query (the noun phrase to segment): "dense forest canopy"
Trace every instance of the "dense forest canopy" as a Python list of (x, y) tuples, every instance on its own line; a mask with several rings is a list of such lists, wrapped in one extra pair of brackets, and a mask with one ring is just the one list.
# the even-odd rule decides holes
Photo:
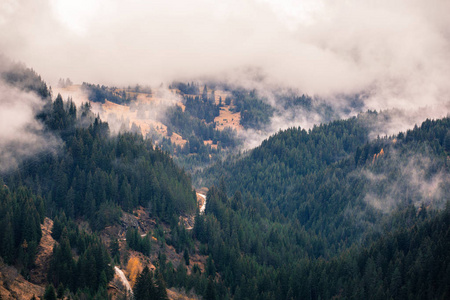
[[(65, 101), (58, 94), (52, 102), (50, 91), (34, 71), (18, 65), (1, 74), (8, 84), (28, 92), (35, 93), (41, 98), (43, 108), (36, 117), (44, 125), (43, 129), (61, 140), (61, 148), (58, 152), (48, 151), (23, 161), (16, 170), (5, 172), (1, 175), (0, 200), (0, 223), (6, 230), (1, 233), (0, 254), (5, 262), (16, 265), (27, 279), (29, 271), (34, 268), (34, 259), (42, 233), (40, 225), (46, 216), (55, 220), (53, 235), (59, 245), (54, 248), (49, 273), (49, 282), (55, 286), (66, 286), (74, 294), (96, 295), (101, 298), (107, 297), (106, 287), (113, 275), (109, 251), (95, 232), (119, 222), (122, 211), (128, 212), (141, 205), (154, 218), (171, 223), (177, 220), (180, 214), (193, 214), (196, 210), (196, 199), (189, 176), (175, 164), (167, 153), (157, 148), (148, 140), (137, 134), (125, 133), (114, 136), (110, 135), (108, 125), (91, 112), (89, 102), (77, 108), (71, 100)], [(94, 232), (81, 231), (74, 221), (87, 220)], [(73, 252), (79, 258), (74, 261)], [(93, 272), (93, 264), (98, 268)]]
[[(265, 141), (261, 146), (238, 158), (231, 158), (210, 168), (203, 177), (215, 181), (218, 187), (209, 190), (205, 216), (198, 216), (194, 233), (199, 240), (208, 244), (208, 249), (223, 280), (223, 284), (229, 287), (235, 298), (244, 299), (249, 295), (264, 299), (305, 299), (334, 298), (383, 299), (387, 298), (404, 299), (429, 297), (436, 298), (449, 296), (448, 275), (443, 275), (448, 269), (450, 259), (442, 244), (449, 244), (448, 201), (447, 193), (450, 189), (448, 153), (450, 119), (427, 120), (421, 126), (395, 136), (368, 141), (369, 119), (384, 118), (373, 111), (361, 116), (316, 127), (310, 131), (294, 128), (281, 132)], [(427, 276), (430, 265), (436, 266), (431, 275)]]
[[(114, 87), (109, 87), (102, 85), (103, 86), (88, 83), (84, 82), (82, 85), (82, 89), (88, 94), (88, 99), (93, 102), (105, 103), (105, 100), (118, 104), (130, 104), (131, 100), (136, 100), (136, 94), (127, 93), (126, 89), (120, 90)], [(140, 91), (138, 87), (133, 91)]]
[[(43, 235), (41, 225), (46, 217), (53, 219), (52, 239), (56, 240), (48, 271), (45, 299), (55, 299), (56, 291), (76, 299), (108, 299), (107, 287), (114, 275), (113, 266), (123, 260), (116, 238), (106, 244), (102, 237), (105, 227), (121, 223), (121, 216), (140, 207), (155, 221), (154, 244), (150, 235), (140, 235), (136, 228), (126, 228), (126, 249), (147, 257), (154, 255), (155, 271), (144, 268), (136, 278), (134, 289), (135, 299), (145, 299), (150, 293), (154, 299), (167, 299), (166, 288), (174, 287), (200, 295), (205, 299), (430, 299), (450, 297), (450, 229), (449, 178), (450, 118), (427, 120), (420, 125), (395, 135), (370, 139), (374, 127), (388, 118), (388, 112), (369, 111), (348, 119), (329, 122), (306, 130), (298, 127), (280, 131), (252, 150), (232, 156), (195, 175), (197, 184), (209, 186), (205, 214), (199, 214), (190, 176), (176, 164), (169, 153), (161, 149), (168, 146), (179, 163), (183, 158), (193, 163), (209, 159), (213, 149), (204, 145), (203, 140), (209, 139), (226, 148), (235, 149), (240, 143), (233, 131), (216, 130), (213, 120), (221, 106), (215, 102), (211, 91), (194, 83), (173, 83), (184, 95), (185, 111), (179, 105), (168, 110), (169, 129), (180, 133), (189, 140), (185, 147), (176, 148), (167, 141), (158, 147), (138, 133), (111, 134), (108, 124), (92, 113), (89, 102), (78, 107), (69, 99), (65, 100), (59, 95), (52, 97), (51, 91), (35, 72), (18, 64), (2, 71), (2, 80), (15, 88), (36, 94), (43, 102), (37, 118), (46, 133), (58, 138), (61, 146), (55, 151), (43, 151), (34, 157), (24, 159), (15, 170), (1, 173), (0, 182), (0, 255), (4, 262), (15, 266), (27, 280), (34, 268), (37, 249)], [(254, 92), (241, 90), (232, 92), (232, 100), (236, 110), (242, 113), (241, 126), (262, 129), (275, 111)], [(284, 97), (284, 108), (300, 107), (304, 110), (315, 110), (331, 117), (335, 112), (306, 96)], [(195, 226), (188, 230), (179, 220), (180, 215), (195, 215)], [(176, 264), (164, 251), (170, 246), (183, 260)], [(203, 269), (191, 263), (192, 256), (205, 256)], [(91, 86), (103, 93), (113, 93), (108, 87)]]

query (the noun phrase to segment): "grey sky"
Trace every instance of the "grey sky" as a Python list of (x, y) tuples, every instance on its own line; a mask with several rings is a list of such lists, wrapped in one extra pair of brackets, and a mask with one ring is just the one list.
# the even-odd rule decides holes
[(117, 0), (3, 0), (0, 4), (0, 50), (5, 54), (34, 68), (50, 83), (54, 83), (61, 77), (69, 77), (76, 82), (88, 81), (93, 83), (123, 85), (138, 83), (145, 84), (156, 84), (176, 79), (187, 79), (209, 76), (224, 76), (236, 82), (243, 82), (242, 68), (255, 68), (263, 74), (268, 85), (293, 87), (311, 95), (329, 96), (335, 94), (365, 92), (370, 95), (366, 106), (379, 109), (392, 107), (412, 109), (424, 106), (439, 106), (448, 102), (450, 93), (450, 17), (450, 2), (445, 0), (418, 1), (414, 0), (343, 1), (243, 0), (225, 0), (221, 1), (203, 0), (148, 1), (140, 0), (125, 1)]

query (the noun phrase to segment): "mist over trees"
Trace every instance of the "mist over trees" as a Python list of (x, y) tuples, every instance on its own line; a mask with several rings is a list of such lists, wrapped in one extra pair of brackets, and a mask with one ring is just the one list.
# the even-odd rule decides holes
[[(41, 225), (46, 217), (54, 219), (52, 235), (56, 242), (50, 261), (45, 298), (50, 300), (65, 294), (75, 299), (104, 299), (108, 297), (107, 287), (114, 275), (113, 262), (121, 259), (117, 239), (106, 245), (100, 236), (103, 228), (121, 223), (121, 216), (141, 206), (156, 223), (154, 231), (158, 244), (152, 245), (150, 236), (141, 236), (136, 228), (127, 228), (126, 246), (148, 257), (156, 247), (161, 250), (154, 261), (155, 271), (144, 268), (137, 277), (134, 292), (136, 299), (167, 299), (166, 287), (190, 291), (207, 299), (399, 299), (448, 298), (450, 294), (449, 224), (450, 220), (449, 189), (450, 118), (427, 120), (420, 125), (398, 134), (370, 139), (373, 128), (386, 119), (385, 112), (368, 111), (355, 117), (316, 126), (309, 130), (298, 127), (280, 131), (266, 140), (257, 148), (228, 158), (197, 174), (197, 181), (209, 187), (205, 214), (199, 214), (190, 176), (172, 160), (171, 155), (137, 133), (110, 134), (108, 125), (92, 112), (89, 103), (79, 107), (58, 95), (52, 100), (50, 90), (34, 71), (17, 66), (5, 78), (8, 83), (39, 96), (44, 106), (37, 117), (44, 131), (62, 140), (59, 151), (49, 151), (23, 160), (15, 170), (1, 173), (0, 186), (0, 255), (4, 262), (15, 266), (26, 279), (33, 270), (38, 246), (42, 236)], [(232, 132), (216, 130), (212, 121), (220, 108), (212, 101), (213, 87), (191, 85), (177, 84), (178, 89), (191, 93), (185, 97), (186, 111), (177, 106), (167, 112), (171, 128), (190, 138), (186, 146), (176, 151), (185, 156), (211, 151), (200, 139), (211, 139), (233, 148), (236, 140)], [(248, 114), (241, 125), (256, 128), (265, 124), (273, 111), (254, 92), (233, 93), (235, 109)], [(306, 96), (286, 98), (285, 107), (291, 99), (304, 109), (310, 109), (314, 100)], [(188, 231), (180, 221), (180, 215), (195, 215), (195, 227)], [(172, 247), (181, 260), (175, 264), (164, 253), (164, 247)], [(201, 269), (191, 258), (203, 254), (205, 262)], [(80, 228), (80, 222), (86, 223), (88, 230)]]
[[(131, 100), (136, 100), (136, 94), (132, 94), (128, 93), (124, 90), (120, 91), (117, 91), (117, 88), (97, 85), (83, 82), (82, 89), (87, 92), (89, 100), (93, 102), (105, 103), (105, 100), (118, 104), (130, 104)], [(137, 92), (140, 92), (139, 88), (137, 88)]]
[[(264, 299), (329, 299), (335, 297), (365, 299), (406, 299), (428, 297), (435, 298), (446, 297), (450, 291), (446, 272), (449, 260), (444, 244), (448, 244), (448, 219), (449, 207), (446, 191), (450, 189), (448, 155), (444, 144), (450, 127), (450, 118), (425, 121), (421, 126), (395, 136), (367, 141), (368, 132), (367, 116), (338, 121), (306, 131), (299, 128), (294, 128), (281, 132), (265, 141), (261, 146), (240, 157), (231, 158), (206, 170), (203, 177), (214, 181), (216, 185), (209, 190), (205, 215), (197, 217), (194, 233), (195, 237), (208, 245), (208, 252), (221, 276), (221, 281), (238, 300), (251, 294)], [(424, 171), (417, 184), (408, 177), (408, 161), (423, 155), (427, 157), (426, 165), (416, 165)], [(437, 183), (430, 194), (421, 192), (430, 182)], [(371, 118), (383, 117), (374, 112), (367, 112)], [(389, 196), (385, 193), (395, 184), (395, 189)], [(375, 175), (384, 180), (375, 181)]]
[[(0, 223), (6, 230), (1, 233), (0, 253), (5, 262), (17, 266), (25, 277), (33, 267), (37, 248), (42, 234), (40, 225), (46, 216), (54, 219), (53, 236), (58, 243), (54, 248), (48, 278), (54, 287), (65, 286), (71, 293), (107, 298), (106, 287), (113, 275), (110, 256), (107, 248), (95, 233), (80, 231), (74, 220), (88, 221), (92, 229), (99, 230), (119, 222), (122, 211), (131, 211), (139, 205), (147, 208), (152, 217), (171, 223), (180, 213), (194, 213), (196, 209), (196, 200), (189, 176), (173, 162), (167, 153), (154, 146), (140, 135), (128, 133), (110, 136), (108, 124), (102, 121), (91, 112), (89, 103), (77, 108), (71, 100), (65, 101), (59, 95), (51, 102), (46, 86), (32, 70), (20, 68), (8, 76), (11, 84), (38, 94), (44, 103), (44, 108), (37, 117), (45, 125), (44, 129), (62, 140), (62, 149), (58, 152), (45, 152), (36, 157), (24, 160), (16, 170), (2, 174), (0, 192)], [(27, 76), (33, 79), (31, 85), (22, 85)], [(140, 250), (148, 254), (147, 245)], [(73, 258), (75, 252), (78, 259)]]

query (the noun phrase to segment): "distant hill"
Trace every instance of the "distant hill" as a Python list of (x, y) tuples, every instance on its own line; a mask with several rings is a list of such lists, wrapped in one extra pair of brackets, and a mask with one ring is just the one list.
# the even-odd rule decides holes
[[(345, 120), (335, 120), (340, 113), (316, 99), (289, 94), (274, 108), (254, 91), (175, 82), (166, 96), (138, 86), (120, 89), (86, 84), (97, 98), (78, 106), (70, 98), (54, 95), (36, 72), (19, 64), (7, 64), (0, 71), (4, 85), (38, 96), (42, 102), (32, 121), (40, 125), (31, 129), (58, 142), (58, 147), (19, 159), (17, 168), (4, 169), (0, 176), (0, 245), (0, 297), (19, 296), (22, 288), (27, 297), (86, 299), (127, 299), (133, 290), (135, 299), (178, 297), (218, 299), (447, 299), (450, 294), (449, 220), (450, 160), (450, 118), (426, 121), (405, 132), (371, 139), (374, 129), (391, 117), (388, 112), (369, 111)], [(263, 132), (272, 116), (290, 111), (320, 115), (327, 122), (307, 130), (298, 127), (280, 131), (252, 150), (237, 154), (241, 142), (236, 131), (252, 130)], [(106, 112), (119, 111), (136, 121), (131, 127), (113, 134), (108, 123), (91, 109), (99, 100)], [(178, 100), (168, 106), (154, 124), (144, 120), (157, 107), (152, 105), (173, 96)], [(196, 170), (195, 183), (207, 190), (206, 200), (196, 194), (191, 177), (180, 165)], [(205, 209), (199, 210), (197, 198)], [(356, 99), (349, 109), (359, 105)], [(75, 89), (70, 85), (61, 89)]]
[[(49, 285), (45, 293), (52, 293), (53, 285), (64, 293), (67, 288), (72, 296), (81, 294), (88, 298), (97, 297), (104, 299), (107, 295), (106, 287), (114, 274), (109, 247), (99, 237), (98, 233), (108, 226), (120, 224), (122, 212), (131, 212), (138, 207), (144, 207), (147, 214), (160, 222), (171, 224), (174, 229), (180, 227), (178, 220), (180, 215), (193, 214), (197, 211), (196, 195), (188, 175), (174, 163), (169, 154), (155, 147), (150, 140), (144, 140), (142, 135), (127, 132), (114, 136), (110, 135), (109, 126), (93, 114), (89, 102), (77, 108), (71, 100), (64, 101), (60, 95), (52, 99), (47, 86), (35, 72), (20, 65), (15, 65), (2, 72), (1, 76), (6, 83), (16, 88), (37, 94), (43, 101), (42, 110), (38, 111), (35, 122), (42, 122), (42, 130), (61, 139), (61, 148), (57, 152), (49, 151), (24, 159), (16, 169), (2, 173), (0, 179), (0, 223), (5, 229), (0, 235), (0, 254), (3, 261), (16, 267), (28, 279), (35, 266), (35, 259), (42, 234), (41, 225), (45, 216), (55, 220), (51, 235), (57, 241), (50, 263), (48, 274), (40, 274), (39, 278), (47, 278)], [(172, 237), (172, 244), (178, 247), (179, 239)], [(84, 223), (85, 227), (77, 227)]]
[[(197, 238), (206, 244), (225, 285), (233, 291), (236, 299), (251, 294), (263, 298), (311, 299), (350, 298), (366, 299), (385, 298), (446, 297), (450, 285), (438, 275), (446, 272), (450, 262), (448, 252), (443, 251), (442, 245), (448, 243), (448, 191), (450, 187), (449, 162), (450, 119), (427, 120), (421, 126), (395, 136), (368, 141), (371, 124), (385, 118), (381, 113), (369, 112), (356, 117), (319, 126), (307, 131), (297, 128), (285, 130), (269, 138), (258, 147), (237, 157), (232, 157), (207, 169), (199, 176), (204, 180), (215, 184), (208, 193), (205, 216), (199, 216), (194, 229)], [(430, 263), (436, 267), (431, 274), (426, 271)], [(425, 273), (430, 274), (425, 284), (422, 280)], [(423, 251), (427, 252), (427, 259), (423, 258)]]

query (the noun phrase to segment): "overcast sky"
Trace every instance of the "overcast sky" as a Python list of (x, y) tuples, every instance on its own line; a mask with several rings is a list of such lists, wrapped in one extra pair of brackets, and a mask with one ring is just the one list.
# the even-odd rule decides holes
[(377, 0), (322, 0), (220, 0), (166, 0), (162, 1), (132, 0), (0, 0), (0, 52), (33, 68), (48, 82), (54, 83), (61, 77), (70, 77), (73, 81), (120, 85), (139, 84), (155, 84), (176, 79), (188, 79), (206, 76), (222, 76), (238, 82), (247, 69), (258, 70), (269, 84), (293, 87), (311, 95), (327, 95), (364, 92), (370, 94), (368, 106), (375, 108), (412, 108), (441, 105), (447, 111), (450, 92), (450, 0)]

